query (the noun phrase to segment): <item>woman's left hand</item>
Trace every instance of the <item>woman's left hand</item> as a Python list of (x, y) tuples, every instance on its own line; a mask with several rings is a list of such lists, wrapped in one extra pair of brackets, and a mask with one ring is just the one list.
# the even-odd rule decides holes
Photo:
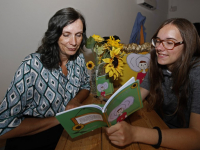
[(83, 90), (80, 90), (78, 94), (72, 99), (69, 101), (65, 109), (66, 110), (68, 110), (73, 108), (78, 107), (82, 105), (81, 103), (89, 96), (90, 91), (85, 89), (81, 89)]
[(73, 108), (78, 107), (82, 105), (79, 101), (78, 99), (74, 98), (73, 99), (69, 101), (65, 109), (66, 110), (72, 109)]

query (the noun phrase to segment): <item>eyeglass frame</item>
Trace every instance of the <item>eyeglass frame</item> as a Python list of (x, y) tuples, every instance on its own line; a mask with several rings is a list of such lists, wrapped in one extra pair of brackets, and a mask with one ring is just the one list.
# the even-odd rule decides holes
[[(168, 50), (173, 50), (175, 46), (176, 47), (180, 45), (185, 43), (184, 42), (184, 41), (179, 42), (175, 43), (174, 41), (169, 39), (169, 40), (166, 41), (170, 41), (174, 43), (174, 47), (171, 49), (166, 48), (164, 44), (163, 43), (163, 42), (167, 40), (159, 40), (160, 42), (159, 46), (161, 43), (162, 43), (163, 47)], [(158, 38), (156, 38), (152, 38), (151, 42), (152, 40), (151, 44), (155, 47), (157, 46), (154, 46), (154, 42), (152, 41)]]

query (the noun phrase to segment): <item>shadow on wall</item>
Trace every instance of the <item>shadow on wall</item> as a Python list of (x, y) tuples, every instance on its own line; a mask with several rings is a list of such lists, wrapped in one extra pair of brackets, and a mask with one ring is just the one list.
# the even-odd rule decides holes
[(193, 23), (198, 33), (198, 34), (200, 38), (200, 23)]

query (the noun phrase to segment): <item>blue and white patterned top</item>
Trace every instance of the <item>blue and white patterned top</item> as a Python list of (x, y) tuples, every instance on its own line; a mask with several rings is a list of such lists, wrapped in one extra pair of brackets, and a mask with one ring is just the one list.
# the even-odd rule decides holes
[(83, 54), (79, 55), (76, 60), (68, 61), (66, 65), (68, 71), (68, 75), (66, 76), (63, 74), (61, 68), (55, 69), (51, 71), (43, 67), (43, 65), (40, 60), (40, 54), (34, 53), (26, 57), (16, 72), (13, 80), (0, 106), (0, 136), (20, 125), (25, 115), (30, 116), (42, 118), (48, 117), (57, 115), (56, 113), (64, 111), (66, 106), (71, 99), (75, 97), (79, 90), (84, 89), (90, 90), (90, 86), (89, 77), (85, 63), (85, 60)]

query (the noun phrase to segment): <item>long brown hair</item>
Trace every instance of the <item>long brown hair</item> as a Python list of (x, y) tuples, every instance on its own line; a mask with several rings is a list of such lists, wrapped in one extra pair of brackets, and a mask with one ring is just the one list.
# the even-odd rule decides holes
[(50, 70), (59, 68), (59, 63), (61, 62), (59, 52), (60, 54), (60, 48), (58, 45), (58, 41), (62, 33), (64, 27), (74, 22), (79, 19), (82, 21), (83, 25), (83, 39), (81, 43), (80, 47), (74, 56), (71, 56), (70, 59), (75, 59), (79, 53), (83, 51), (83, 47), (85, 44), (87, 38), (86, 35), (86, 25), (85, 20), (81, 13), (80, 13), (76, 10), (74, 8), (68, 7), (69, 8), (64, 8), (56, 12), (50, 19), (48, 24), (48, 28), (44, 35), (43, 40), (42, 38), (41, 44), (36, 52), (42, 54), (41, 57), (41, 61), (46, 68)]
[[(200, 52), (200, 43), (199, 39), (198, 34), (193, 24), (187, 20), (182, 18), (172, 18), (167, 20), (159, 27), (157, 31), (152, 38), (156, 38), (159, 31), (159, 30), (168, 24), (171, 24), (177, 27), (179, 31), (184, 42), (184, 46), (183, 51), (181, 55), (173, 64), (171, 69), (173, 81), (173, 85), (172, 89), (177, 98), (178, 104), (177, 108), (174, 114), (177, 113), (178, 117), (184, 126), (185, 121), (183, 112), (187, 109), (187, 102), (189, 95), (189, 73), (191, 69), (191, 68), (195, 67), (195, 63), (199, 62)], [(152, 47), (151, 56), (150, 67), (149, 71), (150, 83), (151, 87), (150, 88), (150, 94), (148, 98), (149, 103), (151, 107), (152, 108), (156, 109), (160, 114), (165, 115), (162, 110), (163, 99), (162, 82), (164, 81), (162, 69), (167, 67), (166, 66), (160, 65), (159, 65), (157, 61), (157, 57), (155, 48)]]

